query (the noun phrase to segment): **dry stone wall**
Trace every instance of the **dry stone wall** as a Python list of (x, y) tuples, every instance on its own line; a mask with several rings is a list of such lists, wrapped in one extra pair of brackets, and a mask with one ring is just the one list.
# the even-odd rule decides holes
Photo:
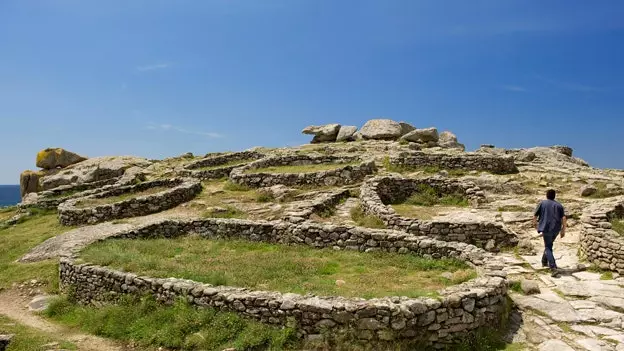
[(592, 205), (586, 209), (581, 218), (582, 225), (580, 241), (581, 253), (591, 262), (597, 265), (602, 269), (614, 271), (624, 275), (624, 238), (618, 233), (613, 230), (610, 221), (614, 219), (624, 218), (624, 197), (620, 197), (608, 200)]
[(94, 194), (111, 189), (115, 183), (120, 179), (118, 177), (89, 183), (85, 183), (73, 185), (65, 185), (38, 193), (33, 202), (24, 202), (19, 204), (19, 208), (30, 208), (35, 207), (45, 209), (56, 209), (58, 205), (72, 198), (82, 197)]
[(171, 302), (178, 298), (184, 298), (194, 305), (233, 312), (277, 326), (296, 326), (301, 336), (318, 335), (324, 330), (353, 332), (360, 339), (374, 341), (410, 340), (423, 342), (441, 348), (465, 338), (466, 334), (480, 327), (496, 327), (506, 311), (507, 282), (501, 264), (495, 256), (470, 244), (445, 242), (394, 231), (330, 225), (307, 222), (296, 224), (285, 222), (259, 222), (230, 219), (205, 219), (190, 221), (166, 221), (119, 233), (118, 238), (174, 237), (194, 233), (206, 238), (233, 238), (284, 244), (297, 243), (321, 248), (350, 249), (366, 252), (374, 251), (395, 252), (439, 258), (450, 257), (461, 259), (478, 268), (480, 277), (441, 291), (439, 299), (396, 297), (369, 299), (332, 297), (261, 291), (233, 287), (213, 286), (192, 281), (172, 278), (162, 279), (140, 276), (99, 266), (76, 263), (75, 257), (61, 258), (60, 279), (62, 289), (72, 288), (79, 302), (86, 304), (107, 301), (123, 294), (150, 294), (163, 302)]
[[(184, 169), (178, 171), (178, 175), (185, 177), (190, 177), (204, 180), (211, 179), (217, 179), (229, 176), (230, 172), (235, 168), (243, 166), (242, 164), (226, 166), (228, 163), (236, 161), (255, 160), (263, 158), (265, 155), (252, 151), (244, 151), (242, 152), (238, 152), (208, 157), (189, 164), (184, 167)], [(212, 169), (200, 169), (205, 167), (217, 167)]]
[[(295, 154), (293, 155), (277, 156), (269, 157), (255, 161), (245, 166), (233, 169), (230, 175), (230, 179), (234, 182), (252, 187), (268, 187), (279, 184), (289, 186), (315, 185), (318, 186), (331, 186), (351, 184), (358, 182), (376, 171), (374, 160), (362, 161), (358, 157), (338, 156), (316, 156)], [(353, 162), (361, 162), (357, 165), (347, 165), (336, 169), (324, 171), (304, 173), (251, 173), (255, 169), (277, 166), (287, 166), (321, 164), (345, 164)]]
[[(201, 183), (197, 180), (185, 178), (174, 178), (140, 183), (136, 185), (119, 187), (84, 197), (74, 198), (66, 201), (58, 206), (59, 222), (64, 225), (73, 225), (90, 224), (122, 218), (141, 216), (169, 209), (192, 199), (202, 190)], [(151, 188), (164, 186), (172, 188), (154, 194), (136, 197), (114, 203), (82, 208), (77, 206), (79, 202), (90, 199), (111, 197), (143, 191)]]
[(486, 171), (497, 174), (503, 174), (518, 173), (513, 157), (507, 156), (492, 155), (483, 153), (436, 153), (414, 152), (402, 152), (397, 155), (391, 156), (389, 160), (390, 164), (405, 167), (427, 167), (434, 166), (446, 169), (458, 169), (482, 171)]
[(376, 177), (364, 183), (360, 190), (360, 198), (363, 210), (367, 213), (377, 216), (390, 228), (407, 232), (415, 235), (432, 237), (439, 240), (464, 242), (495, 251), (504, 246), (515, 246), (519, 242), (516, 234), (502, 224), (493, 222), (465, 222), (430, 220), (422, 220), (403, 217), (397, 214), (391, 206), (386, 204), (405, 199), (416, 190), (419, 184), (427, 184), (445, 193), (452, 193), (456, 191), (462, 191), (470, 198), (473, 203), (477, 204), (486, 201), (483, 193), (477, 186), (470, 182), (440, 178), (433, 178), (414, 179), (395, 177)]

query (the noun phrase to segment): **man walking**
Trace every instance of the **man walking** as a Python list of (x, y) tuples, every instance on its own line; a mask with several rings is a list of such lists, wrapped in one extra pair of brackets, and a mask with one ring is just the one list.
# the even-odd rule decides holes
[(553, 251), (553, 244), (560, 232), (561, 238), (565, 237), (567, 221), (565, 214), (564, 208), (559, 202), (555, 201), (556, 194), (555, 190), (549, 189), (546, 194), (547, 199), (540, 202), (535, 210), (534, 215), (533, 222), (536, 227), (537, 232), (543, 237), (545, 249), (542, 258), (542, 266), (550, 268), (552, 277), (558, 277), (558, 273)]

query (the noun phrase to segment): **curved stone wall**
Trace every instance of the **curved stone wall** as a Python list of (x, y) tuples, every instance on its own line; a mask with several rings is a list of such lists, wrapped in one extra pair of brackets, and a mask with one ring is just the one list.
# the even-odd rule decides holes
[(297, 326), (301, 336), (320, 334), (324, 329), (352, 331), (360, 339), (375, 341), (412, 340), (443, 346), (460, 341), (471, 331), (481, 327), (496, 327), (505, 312), (507, 283), (498, 258), (474, 246), (463, 243), (450, 243), (394, 231), (318, 224), (309, 222), (294, 224), (286, 222), (258, 222), (230, 219), (204, 219), (191, 221), (166, 221), (119, 233), (118, 238), (174, 237), (193, 233), (208, 238), (233, 238), (286, 244), (298, 243), (315, 247), (334, 247), (338, 249), (352, 249), (367, 252), (374, 251), (395, 252), (440, 258), (451, 257), (462, 259), (477, 267), (481, 277), (440, 291), (440, 299), (396, 297), (369, 299), (330, 297), (261, 291), (233, 287), (213, 286), (192, 281), (172, 278), (164, 279), (144, 277), (99, 266), (75, 263), (75, 257), (62, 257), (60, 267), (60, 281), (62, 289), (72, 288), (78, 301), (86, 304), (109, 300), (120, 294), (151, 294), (161, 301), (170, 302), (179, 297), (184, 297), (190, 302), (200, 307), (208, 306), (254, 318), (269, 324), (284, 326)]
[(624, 218), (624, 197), (613, 198), (590, 206), (585, 210), (581, 218), (582, 226), (580, 240), (580, 246), (581, 252), (589, 261), (606, 270), (616, 271), (621, 274), (624, 274), (624, 236), (614, 231), (610, 222), (613, 218)]
[[(215, 156), (211, 156), (186, 165), (184, 169), (177, 171), (178, 175), (185, 177), (190, 177), (204, 180), (213, 179), (217, 179), (229, 176), (230, 172), (235, 168), (243, 166), (243, 164), (241, 164), (219, 167), (234, 161), (255, 160), (265, 157), (265, 155), (251, 151), (245, 151), (241, 152), (238, 152), (226, 154), (219, 154)], [(199, 169), (204, 167), (218, 167), (213, 169)]]
[(518, 171), (513, 157), (509, 156), (502, 156), (479, 153), (459, 153), (455, 154), (441, 153), (409, 152), (402, 152), (397, 155), (391, 156), (389, 160), (390, 164), (405, 167), (421, 167), (436, 166), (445, 169), (459, 169), (481, 171), (486, 171), (497, 174), (504, 174), (517, 173)]
[(516, 234), (502, 224), (493, 222), (457, 222), (433, 220), (422, 220), (403, 217), (397, 214), (391, 206), (385, 204), (404, 199), (413, 193), (419, 184), (427, 184), (445, 193), (460, 191), (464, 192), (475, 205), (486, 201), (483, 192), (473, 183), (464, 181), (440, 178), (430, 178), (416, 179), (396, 177), (376, 177), (364, 183), (360, 190), (360, 198), (363, 210), (368, 213), (377, 216), (390, 228), (407, 232), (415, 235), (432, 237), (440, 240), (464, 242), (495, 251), (504, 246), (515, 246), (519, 242)]
[(251, 163), (242, 167), (235, 168), (230, 175), (230, 179), (234, 182), (252, 187), (267, 187), (280, 184), (289, 186), (300, 185), (309, 185), (328, 186), (352, 184), (360, 181), (377, 170), (373, 160), (361, 162), (359, 165), (347, 165), (343, 167), (331, 170), (305, 173), (246, 173), (253, 170), (266, 167), (314, 164), (339, 164), (360, 161), (360, 157), (355, 157), (296, 155), (288, 155), (286, 156), (280, 156), (268, 157)]
[[(201, 184), (198, 180), (178, 178), (152, 181), (140, 183), (136, 185), (117, 187), (84, 197), (73, 198), (64, 202), (58, 206), (59, 222), (64, 225), (72, 225), (91, 224), (116, 219), (146, 215), (168, 209), (190, 200), (202, 190)], [(161, 186), (172, 187), (168, 189), (154, 194), (132, 198), (115, 203), (82, 208), (76, 205), (81, 201), (94, 198), (103, 198), (143, 191), (152, 188)]]
[(27, 203), (20, 203), (17, 207), (24, 208), (28, 208), (35, 207), (45, 209), (56, 209), (58, 205), (70, 199), (87, 196), (111, 189), (120, 178), (111, 178), (109, 179), (93, 182), (74, 185), (68, 185), (60, 186), (56, 188), (38, 193), (35, 202)]

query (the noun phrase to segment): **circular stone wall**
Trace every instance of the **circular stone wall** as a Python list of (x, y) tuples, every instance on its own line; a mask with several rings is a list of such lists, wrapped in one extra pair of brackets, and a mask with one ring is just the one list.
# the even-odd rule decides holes
[(319, 335), (328, 329), (332, 332), (346, 331), (365, 341), (416, 341), (441, 347), (460, 342), (471, 332), (478, 328), (496, 328), (506, 312), (507, 281), (502, 270), (503, 264), (497, 257), (472, 245), (461, 243), (451, 243), (389, 230), (378, 230), (347, 226), (326, 225), (309, 222), (299, 223), (255, 221), (228, 219), (203, 219), (199, 220), (169, 220), (118, 233), (112, 237), (130, 239), (162, 237), (173, 238), (194, 233), (206, 238), (248, 240), (286, 244), (297, 243), (319, 248), (350, 249), (364, 253), (370, 251), (391, 252), (437, 258), (457, 258), (475, 266), (480, 276), (467, 282), (441, 290), (439, 299), (425, 298), (392, 297), (369, 299), (306, 295), (253, 290), (234, 287), (214, 286), (193, 281), (173, 278), (164, 279), (142, 276), (105, 267), (75, 263), (76, 256), (62, 258), (60, 266), (60, 282), (62, 290), (71, 288), (79, 302), (87, 304), (102, 302), (120, 294), (152, 295), (162, 302), (171, 302), (180, 297), (199, 307), (210, 307), (243, 315), (272, 325), (287, 326), (295, 322), (300, 336)]
[[(251, 151), (245, 151), (241, 152), (238, 152), (207, 157), (184, 166), (182, 170), (178, 171), (179, 176), (190, 177), (203, 180), (212, 179), (217, 179), (229, 176), (230, 172), (235, 168), (243, 166), (245, 163), (229, 165), (228, 164), (238, 161), (244, 161), (249, 160), (249, 162), (262, 158), (266, 155)], [(201, 169), (201, 168), (211, 167), (211, 169)]]
[(580, 242), (581, 253), (591, 262), (597, 265), (602, 269), (616, 271), (621, 274), (624, 274), (624, 237), (613, 230), (610, 221), (614, 219), (624, 218), (624, 197), (613, 198), (590, 206), (585, 210), (581, 218), (582, 227), (581, 231)]
[[(176, 206), (190, 200), (202, 190), (201, 184), (198, 180), (178, 178), (176, 179), (156, 180), (135, 185), (119, 187), (87, 196), (68, 200), (58, 206), (59, 220), (62, 225), (70, 225), (91, 224), (116, 219), (140, 216), (162, 211)], [(167, 187), (171, 188), (151, 195), (140, 196), (109, 204), (104, 204), (91, 207), (78, 207), (79, 202), (91, 199), (99, 199), (144, 191), (156, 187)]]
[(379, 217), (388, 227), (417, 235), (423, 235), (446, 241), (454, 241), (468, 243), (494, 251), (498, 250), (500, 247), (517, 245), (518, 239), (516, 234), (500, 223), (490, 222), (485, 221), (481, 222), (474, 221), (468, 222), (432, 220), (422, 220), (403, 217), (397, 214), (393, 208), (388, 204), (406, 199), (423, 184), (429, 185), (443, 194), (462, 193), (466, 195), (473, 204), (477, 205), (486, 201), (485, 196), (481, 189), (473, 183), (467, 181), (435, 177), (416, 179), (390, 176), (373, 178), (362, 185), (360, 193), (360, 198), (363, 210), (368, 213)]
[(389, 160), (390, 164), (402, 167), (427, 167), (434, 166), (445, 169), (457, 169), (481, 171), (486, 171), (497, 174), (504, 174), (517, 173), (518, 171), (513, 157), (509, 156), (501, 156), (479, 153), (459, 153), (455, 154), (443, 153), (407, 152), (402, 152), (395, 156), (391, 156)]
[[(364, 179), (368, 175), (372, 174), (377, 170), (373, 160), (363, 161), (358, 157), (321, 156), (301, 155), (288, 155), (286, 156), (280, 156), (268, 157), (251, 163), (242, 167), (235, 168), (230, 174), (230, 178), (233, 182), (253, 187), (268, 187), (279, 184), (293, 186), (309, 185), (326, 186), (344, 185), (358, 182)], [(335, 169), (324, 171), (301, 173), (253, 173), (253, 170), (267, 167), (324, 164), (344, 164), (352, 162), (361, 162), (356, 165), (348, 165)]]

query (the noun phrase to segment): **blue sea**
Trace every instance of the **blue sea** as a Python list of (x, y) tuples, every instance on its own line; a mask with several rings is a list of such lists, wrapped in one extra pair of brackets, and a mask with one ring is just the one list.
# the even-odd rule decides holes
[(0, 207), (10, 206), (15, 205), (21, 201), (20, 190), (20, 185), (0, 185)]

